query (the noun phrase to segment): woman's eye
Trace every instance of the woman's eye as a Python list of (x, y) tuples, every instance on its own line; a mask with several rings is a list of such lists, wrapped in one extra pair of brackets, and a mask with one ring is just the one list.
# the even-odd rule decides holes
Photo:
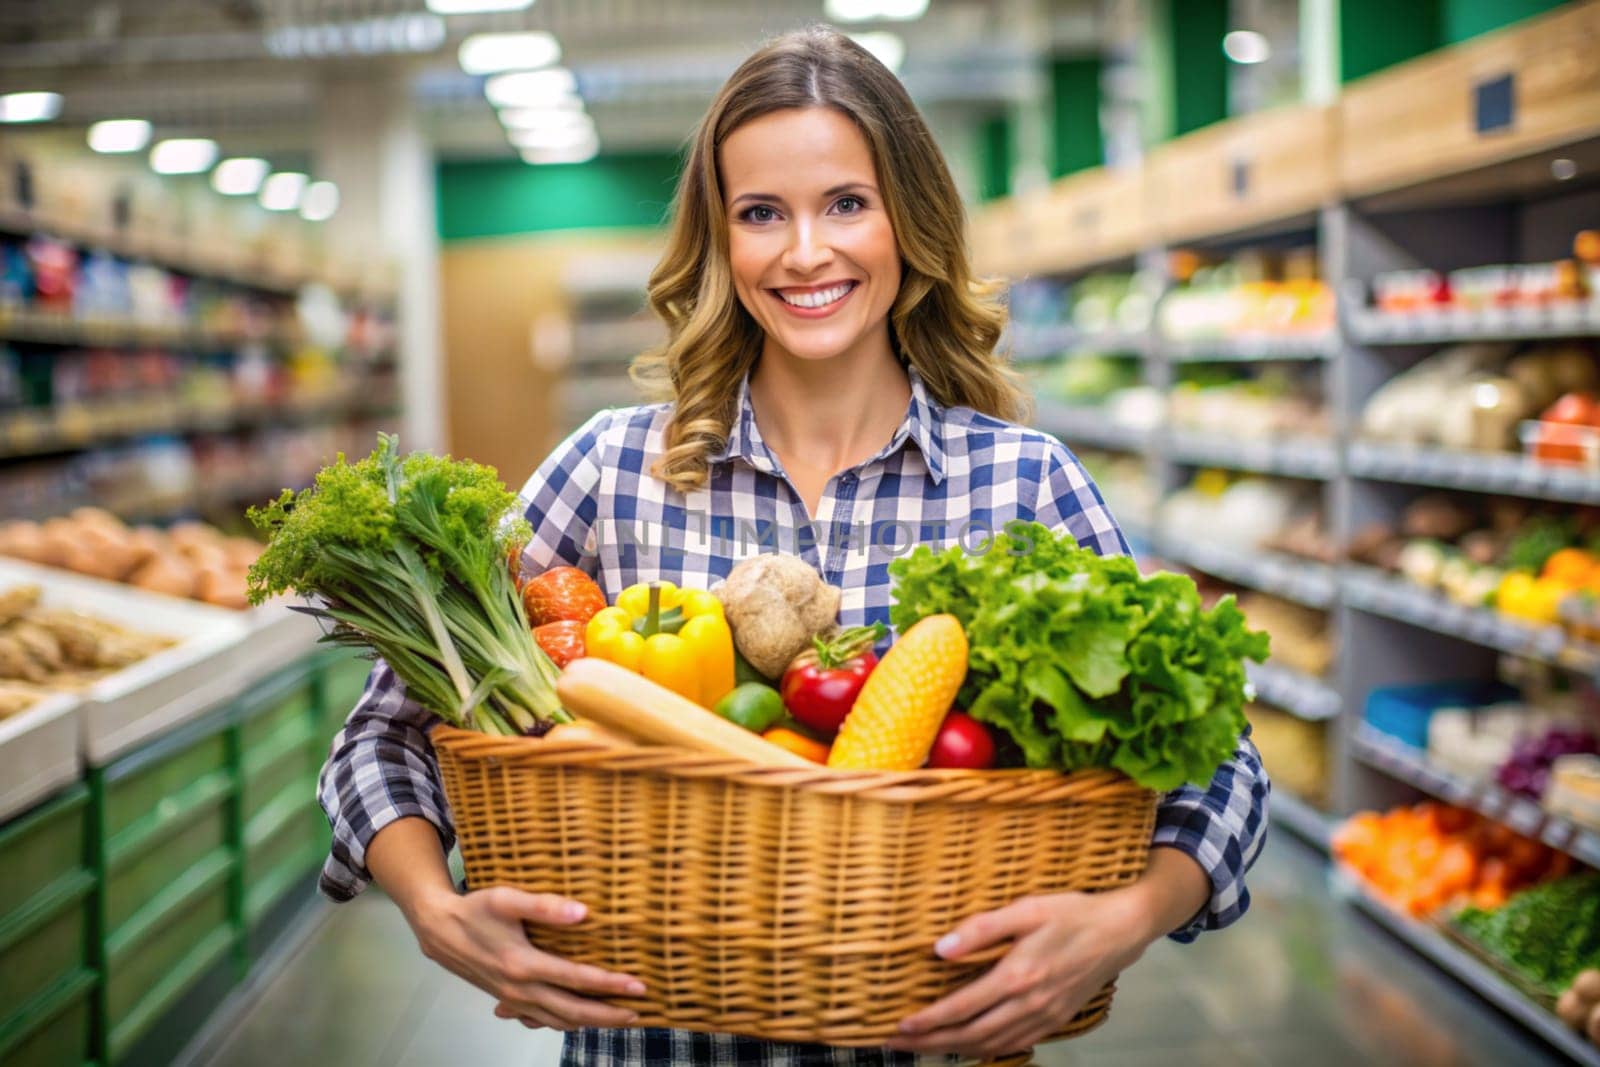
[(777, 217), (776, 213), (771, 207), (764, 205), (756, 205), (746, 210), (743, 214), (744, 221), (759, 223), (765, 223), (773, 221)]
[(858, 212), (865, 206), (859, 198), (852, 196), (846, 196), (839, 199), (835, 205), (837, 211), (842, 214), (850, 214)]

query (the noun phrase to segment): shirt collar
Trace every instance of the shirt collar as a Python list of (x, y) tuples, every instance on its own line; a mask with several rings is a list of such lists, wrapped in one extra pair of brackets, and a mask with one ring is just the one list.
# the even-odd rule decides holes
[[(907, 366), (907, 372), (911, 390), (911, 397), (905, 418), (888, 444), (870, 462), (887, 458), (910, 440), (916, 444), (935, 483), (941, 483), (945, 476), (946, 455), (942, 430), (944, 419), (944, 408), (929, 395), (921, 377), (915, 369)], [(713, 463), (742, 459), (757, 469), (772, 473), (779, 468), (776, 459), (761, 439), (749, 398), (749, 376), (747, 372), (739, 386), (736, 412), (725, 447), (710, 456)]]

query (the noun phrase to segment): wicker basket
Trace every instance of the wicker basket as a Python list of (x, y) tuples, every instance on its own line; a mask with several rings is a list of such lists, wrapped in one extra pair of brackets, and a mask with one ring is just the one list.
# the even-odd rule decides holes
[[(640, 1013), (639, 1024), (845, 1046), (881, 1045), (905, 1017), (971, 980), (1004, 952), (1002, 946), (955, 963), (938, 959), (930, 946), (963, 918), (1038, 893), (1108, 889), (1135, 880), (1147, 861), (1155, 796), (1114, 772), (1053, 773), (1029, 771), (872, 773), (766, 767), (674, 749), (609, 745), (588, 740), (501, 738), (440, 726), (432, 735), (471, 887), (504, 885), (576, 898), (588, 907), (588, 918), (577, 926), (529, 928), (541, 949), (636, 976), (649, 988), (645, 998), (614, 1000)], [(1114, 988), (1108, 985), (1056, 1037), (1084, 1034), (1105, 1019)]]

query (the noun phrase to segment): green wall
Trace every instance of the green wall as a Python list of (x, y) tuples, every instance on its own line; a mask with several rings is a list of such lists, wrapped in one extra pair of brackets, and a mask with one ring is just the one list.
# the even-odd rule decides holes
[(1560, 6), (1564, 0), (1444, 0), (1440, 30), (1442, 44), (1457, 43)]
[(1101, 62), (1098, 56), (1068, 59), (1056, 58), (1050, 64), (1053, 116), (1051, 147), (1051, 174), (1057, 177), (1100, 165), (1105, 160), (1099, 114)]
[(976, 141), (977, 159), (976, 169), (980, 186), (979, 195), (983, 202), (1010, 195), (1012, 162), (1015, 145), (1014, 119), (1008, 112), (985, 119), (980, 125)]
[(584, 164), (529, 165), (520, 161), (444, 162), (437, 169), (437, 224), (442, 241), (566, 229), (656, 226), (665, 220), (679, 172), (679, 156), (673, 152), (635, 155), (603, 156)]
[(1165, 0), (1161, 7), (1169, 28), (1173, 135), (1180, 136), (1228, 117), (1228, 61), (1222, 49), (1223, 38), (1230, 28), (1229, 0)]
[(1339, 0), (1341, 80), (1347, 82), (1450, 44), (1459, 43), (1558, 7), (1565, 0)]

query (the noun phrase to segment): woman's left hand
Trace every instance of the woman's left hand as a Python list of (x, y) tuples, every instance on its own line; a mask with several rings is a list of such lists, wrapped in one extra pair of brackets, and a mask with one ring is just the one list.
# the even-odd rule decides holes
[(1028, 1049), (1067, 1023), (1093, 995), (1139, 958), (1154, 938), (1150, 906), (1133, 886), (1098, 894), (1071, 893), (1025, 898), (1006, 907), (968, 918), (934, 947), (942, 958), (956, 959), (1011, 938), (1015, 945), (989, 972), (952, 994), (901, 1022), (902, 1036), (886, 1042), (888, 1048), (905, 1051), (945, 1053), (991, 1058)]

